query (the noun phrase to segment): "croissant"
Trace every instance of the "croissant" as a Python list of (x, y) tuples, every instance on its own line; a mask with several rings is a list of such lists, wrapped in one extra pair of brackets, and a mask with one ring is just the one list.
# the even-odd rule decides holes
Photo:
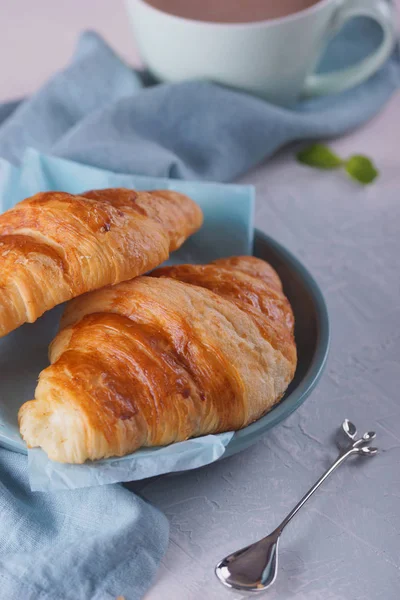
[(61, 329), (50, 348), (51, 365), (41, 373), (34, 400), (24, 403), (19, 412), (20, 431), (29, 447), (41, 446), (52, 460), (73, 463), (129, 453), (142, 446), (160, 446), (202, 435), (240, 429), (259, 418), (281, 398), (294, 374), (296, 366), (296, 348), (293, 335), (294, 318), (290, 305), (283, 292), (279, 278), (270, 265), (259, 259), (245, 256), (219, 260), (206, 265), (183, 265), (158, 269), (151, 274), (82, 296), (69, 303), (61, 323)]
[(0, 216), (0, 338), (25, 322), (33, 322), (46, 311), (85, 292), (133, 278), (159, 265), (195, 231), (202, 225), (201, 209), (189, 197), (170, 191), (138, 192), (122, 188), (91, 191), (78, 196), (56, 191), (40, 193), (19, 203), (12, 209)]

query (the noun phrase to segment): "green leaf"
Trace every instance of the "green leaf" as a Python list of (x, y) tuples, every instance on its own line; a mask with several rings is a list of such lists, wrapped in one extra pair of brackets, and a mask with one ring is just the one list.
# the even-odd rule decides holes
[(321, 169), (333, 169), (343, 167), (351, 178), (364, 185), (369, 184), (375, 180), (379, 173), (371, 160), (367, 157), (363, 155), (352, 155), (348, 160), (343, 160), (333, 152), (326, 146), (322, 144), (313, 144), (298, 152), (296, 156), (298, 161), (303, 164)]
[(360, 183), (365, 185), (369, 184), (375, 180), (379, 173), (370, 159), (365, 156), (361, 155), (352, 155), (345, 163), (345, 169), (352, 179), (356, 180)]
[(330, 150), (326, 145), (316, 143), (298, 152), (296, 156), (298, 161), (303, 164), (322, 169), (332, 169), (337, 168), (343, 165), (343, 160)]

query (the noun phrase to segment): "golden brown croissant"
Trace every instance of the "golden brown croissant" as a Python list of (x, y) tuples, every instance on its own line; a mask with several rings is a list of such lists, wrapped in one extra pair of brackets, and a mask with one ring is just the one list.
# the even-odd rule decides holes
[(51, 459), (62, 462), (80, 463), (86, 460), (130, 453), (141, 446), (158, 446), (200, 435), (240, 429), (260, 417), (281, 398), (294, 374), (296, 363), (296, 350), (293, 334), (293, 314), (276, 272), (266, 263), (253, 257), (235, 257), (204, 265), (183, 265), (158, 269), (149, 277), (142, 277), (82, 296), (69, 304), (63, 317), (60, 331), (50, 348), (51, 365), (41, 373), (34, 400), (24, 404), (19, 412), (20, 430), (29, 447), (41, 446)]
[(91, 191), (78, 196), (60, 192), (41, 193), (25, 200), (0, 216), (0, 338), (25, 322), (33, 322), (47, 310), (85, 292), (133, 278), (159, 265), (195, 231), (202, 225), (201, 209), (189, 198), (181, 194), (169, 191), (139, 192), (121, 188)]

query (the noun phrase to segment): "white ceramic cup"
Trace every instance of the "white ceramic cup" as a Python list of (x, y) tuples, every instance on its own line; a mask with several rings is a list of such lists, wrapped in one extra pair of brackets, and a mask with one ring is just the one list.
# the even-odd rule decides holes
[[(309, 8), (282, 18), (250, 23), (215, 23), (192, 20), (175, 16), (156, 9), (142, 0), (125, 0), (137, 44), (144, 62), (152, 74), (161, 81), (174, 82), (192, 79), (207, 79), (255, 94), (277, 104), (286, 105), (293, 103), (300, 95), (318, 95), (339, 92), (359, 84), (379, 69), (392, 52), (396, 40), (394, 6), (386, 0), (321, 0)], [(347, 21), (356, 16), (367, 16), (378, 22), (383, 31), (382, 43), (375, 52), (354, 66), (327, 74), (313, 74), (314, 69), (327, 43), (343, 26)]]

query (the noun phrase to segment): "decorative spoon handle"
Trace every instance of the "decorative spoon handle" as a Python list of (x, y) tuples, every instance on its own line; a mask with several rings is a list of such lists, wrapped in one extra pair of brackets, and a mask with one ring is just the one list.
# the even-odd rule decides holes
[(278, 527), (267, 536), (258, 541), (231, 554), (217, 564), (215, 572), (217, 576), (224, 585), (238, 590), (256, 592), (266, 589), (272, 585), (275, 580), (278, 569), (278, 544), (280, 536), (284, 528), (310, 497), (339, 465), (343, 463), (349, 456), (357, 454), (361, 456), (374, 456), (378, 450), (368, 444), (375, 438), (375, 432), (367, 432), (360, 438), (356, 440), (357, 432), (355, 426), (347, 419), (342, 423), (341, 433), (345, 438), (346, 442), (345, 447), (331, 466), (318, 480), (286, 517)]
[(277, 531), (282, 532), (284, 528), (312, 495), (333, 472), (335, 470), (351, 455), (357, 452), (357, 449), (352, 448), (348, 450), (341, 452), (338, 457), (335, 461), (310, 489), (302, 498), (285, 518), (277, 528)]
[[(301, 499), (276, 529), (277, 532), (281, 533), (285, 527), (311, 496), (330, 475), (350, 456), (354, 454), (360, 454), (364, 456), (374, 456), (377, 452), (377, 448), (371, 447), (369, 446), (369, 442), (375, 438), (375, 432), (368, 432), (359, 439), (358, 440), (354, 440), (357, 434), (354, 426), (347, 420), (343, 423), (342, 428), (343, 432), (347, 438), (354, 442), (341, 451), (336, 460)], [(349, 433), (347, 430), (349, 423), (352, 428)]]

